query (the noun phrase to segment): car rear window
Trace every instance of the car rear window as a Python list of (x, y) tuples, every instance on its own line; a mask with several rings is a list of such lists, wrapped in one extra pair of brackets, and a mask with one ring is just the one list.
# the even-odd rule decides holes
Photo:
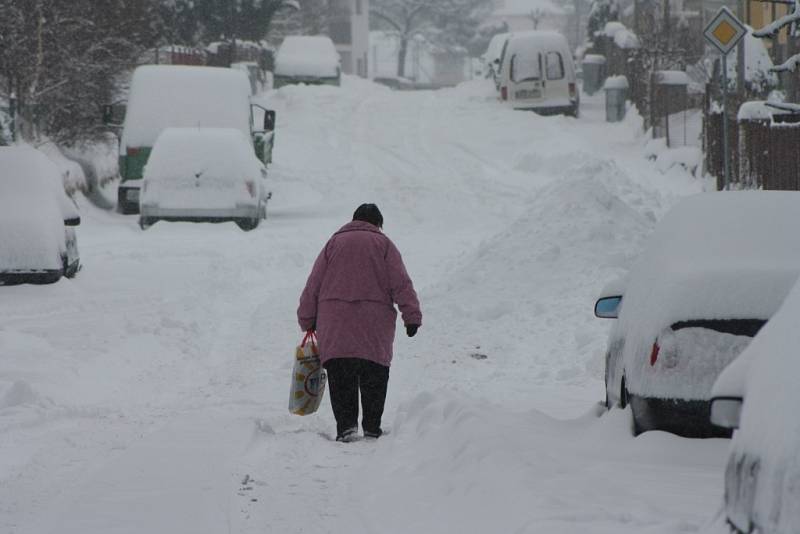
[(700, 319), (694, 320), (679, 321), (671, 325), (671, 330), (676, 331), (687, 328), (703, 328), (729, 334), (753, 337), (757, 334), (767, 321), (760, 319)]

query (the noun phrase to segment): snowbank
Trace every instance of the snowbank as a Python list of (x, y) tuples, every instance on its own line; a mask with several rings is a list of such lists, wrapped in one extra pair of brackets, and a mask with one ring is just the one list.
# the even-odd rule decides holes
[(678, 482), (696, 466), (712, 464), (721, 469), (720, 450), (725, 446), (721, 440), (692, 441), (657, 432), (634, 440), (628, 430), (630, 414), (618, 410), (598, 419), (594, 410), (573, 421), (556, 421), (537, 411), (515, 413), (490, 403), (479, 403), (444, 389), (411, 398), (398, 409), (391, 436), (375, 445), (375, 450), (358, 470), (341, 501), (362, 503), (357, 512), (332, 524), (332, 532), (401, 534), (409, 532), (483, 534), (489, 532), (529, 534), (548, 532), (571, 534), (590, 532), (617, 532), (624, 526), (638, 528), (664, 520), (663, 532), (690, 530), (686, 521), (699, 525), (709, 512), (705, 503), (689, 504), (677, 513), (663, 500), (656, 511), (646, 504), (649, 487), (675, 487), (679, 494), (690, 490)]
[(758, 480), (753, 511), (758, 520), (758, 525), (766, 531), (790, 532), (800, 524), (800, 487), (795, 483), (800, 475), (800, 420), (797, 416), (797, 408), (800, 404), (800, 361), (797, 357), (797, 348), (800, 343), (800, 331), (797, 327), (797, 319), (800, 314), (800, 284), (796, 284), (777, 313), (762, 330), (742, 357), (751, 357), (740, 428), (734, 437), (731, 453), (735, 459), (746, 453), (753, 460), (759, 460)]

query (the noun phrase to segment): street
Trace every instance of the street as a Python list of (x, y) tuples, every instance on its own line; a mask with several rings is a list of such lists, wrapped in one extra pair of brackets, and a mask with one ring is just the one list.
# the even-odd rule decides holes
[[(693, 532), (706, 527), (720, 508), (728, 440), (690, 440), (659, 432), (632, 437), (629, 412), (602, 408), (604, 353), (610, 322), (593, 317), (594, 300), (605, 284), (624, 273), (661, 215), (683, 196), (700, 192), (703, 185), (677, 166), (662, 174), (642, 155), (645, 142), (634, 112), (623, 123), (606, 124), (601, 96), (583, 101), (580, 119), (512, 111), (496, 102), (491, 81), (481, 80), (435, 92), (396, 92), (349, 76), (341, 88), (288, 86), (259, 98), (279, 116), (267, 220), (250, 233), (231, 224), (159, 223), (142, 232), (136, 218), (99, 209), (81, 197), (82, 225), (77, 229), (83, 269), (76, 278), (52, 285), (3, 287), (0, 296), (0, 352), (7, 360), (0, 377), (0, 469), (0, 532), (9, 534), (180, 533), (278, 533)], [(419, 295), (424, 316), (419, 334), (411, 340), (398, 327), (384, 423), (390, 434), (374, 442), (336, 443), (334, 419), (327, 398), (318, 413), (301, 419), (286, 412), (293, 351), (302, 336), (294, 316), (300, 292), (321, 247), (362, 202), (376, 202), (385, 217), (384, 231), (400, 249)]]

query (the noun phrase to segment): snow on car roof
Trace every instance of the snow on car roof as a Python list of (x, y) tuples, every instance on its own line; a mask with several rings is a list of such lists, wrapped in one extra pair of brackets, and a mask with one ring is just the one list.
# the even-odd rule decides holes
[(328, 36), (287, 36), (282, 43), (275, 58), (275, 73), (280, 75), (293, 76), (337, 77), (340, 58), (333, 43)]
[[(769, 191), (708, 192), (686, 198), (663, 217), (632, 269), (612, 338), (625, 338), (624, 359), (626, 372), (635, 381), (644, 370), (645, 360), (641, 355), (648, 354), (653, 342), (662, 331), (678, 321), (712, 319), (768, 319), (773, 315), (800, 274), (800, 244), (795, 231), (800, 225), (800, 192)], [(685, 376), (684, 391), (704, 391), (708, 375)]]
[[(797, 327), (797, 319), (800, 314), (800, 284), (795, 284), (779, 310), (765, 326), (741, 356), (751, 359), (745, 390), (745, 399), (740, 428), (734, 437), (732, 455), (747, 453), (760, 461), (759, 484), (754, 511), (767, 521), (780, 520), (782, 528), (767, 524), (761, 525), (775, 532), (788, 532), (797, 526), (800, 510), (796, 485), (792, 496), (792, 484), (780, 484), (782, 480), (797, 480), (800, 475), (800, 420), (796, 413), (800, 400), (800, 360), (797, 356), (797, 349), (800, 344), (800, 331)], [(776, 503), (782, 503), (781, 514), (770, 514)]]
[(532, 31), (515, 32), (511, 35), (511, 39), (509, 43), (509, 49), (517, 49), (522, 46), (532, 45), (538, 48), (549, 48), (554, 50), (567, 49), (569, 48), (568, 42), (565, 36), (558, 32), (552, 31), (548, 31), (530, 30)]
[(254, 153), (250, 137), (233, 128), (167, 128), (159, 135), (144, 171), (145, 180), (157, 180), (199, 174), (228, 181), (260, 178), (261, 166)]
[(134, 73), (120, 148), (123, 152), (128, 147), (151, 147), (162, 130), (167, 127), (226, 127), (238, 129), (246, 134), (250, 133), (250, 114), (249, 99), (251, 91), (249, 80), (242, 70), (212, 67), (149, 65), (138, 67)]
[(639, 321), (648, 316), (661, 318), (663, 326), (673, 320), (721, 318), (767, 318), (775, 312), (800, 271), (800, 242), (795, 231), (800, 225), (800, 192), (749, 191), (745, 192), (719, 192), (696, 195), (683, 200), (663, 218), (631, 271), (631, 278), (627, 288), (621, 318)]

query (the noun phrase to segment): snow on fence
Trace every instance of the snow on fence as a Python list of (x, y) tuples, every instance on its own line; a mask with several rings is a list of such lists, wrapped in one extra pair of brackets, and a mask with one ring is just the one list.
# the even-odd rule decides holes
[[(800, 144), (800, 115), (785, 113), (752, 113), (747, 112), (729, 118), (731, 184), (733, 188), (754, 188), (768, 190), (800, 190), (800, 153), (797, 149)], [(713, 109), (706, 116), (704, 138), (705, 143), (707, 172), (717, 178), (717, 190), (723, 189), (724, 177), (722, 132), (723, 116), (719, 110)]]

